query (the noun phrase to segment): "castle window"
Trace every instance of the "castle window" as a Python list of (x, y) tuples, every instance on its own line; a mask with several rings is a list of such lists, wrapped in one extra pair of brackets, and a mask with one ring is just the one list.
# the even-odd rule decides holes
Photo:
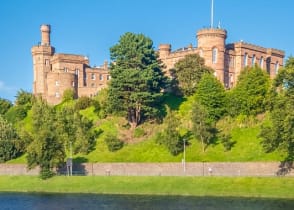
[(77, 67), (75, 70), (75, 75), (77, 75), (78, 77), (79, 73), (79, 69)]
[(55, 85), (58, 86), (60, 85), (59, 81), (55, 81)]
[(45, 59), (45, 66), (49, 66), (50, 64), (50, 63), (49, 59)]
[(229, 58), (229, 67), (234, 67), (235, 65), (234, 58), (235, 57), (231, 56)]
[(275, 64), (275, 74), (277, 74), (279, 69), (279, 64), (278, 60)]
[(72, 86), (75, 87), (75, 83), (76, 82), (72, 81)]
[(251, 65), (254, 66), (256, 59), (255, 54), (254, 56), (253, 54), (252, 59)]
[(55, 97), (58, 98), (60, 97), (60, 93), (59, 92), (55, 92)]
[(103, 75), (101, 73), (99, 76), (100, 81), (101, 80), (103, 80)]
[(91, 75), (91, 79), (94, 80), (96, 79), (96, 76), (93, 72)]
[(248, 64), (248, 54), (246, 52), (244, 55), (244, 66), (247, 66)]
[(64, 67), (64, 72), (68, 73), (66, 72), (68, 72), (68, 68), (66, 67)]
[(107, 75), (107, 80), (110, 80), (111, 76), (109, 75)]
[(263, 69), (263, 65), (264, 61), (263, 56), (261, 56), (259, 66), (260, 64), (260, 68)]
[(212, 51), (212, 63), (215, 64), (217, 63), (217, 55), (218, 51), (217, 53), (217, 48), (213, 48)]

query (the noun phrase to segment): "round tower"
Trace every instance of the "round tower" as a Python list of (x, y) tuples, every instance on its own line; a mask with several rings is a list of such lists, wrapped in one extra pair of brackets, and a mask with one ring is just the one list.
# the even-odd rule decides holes
[(50, 25), (47, 25), (43, 24), (40, 29), (41, 31), (41, 45), (50, 46)]
[(215, 70), (215, 76), (222, 82), (224, 82), (225, 62), (225, 41), (227, 37), (227, 31), (223, 29), (217, 28), (210, 28), (206, 29), (202, 29), (197, 32), (198, 49), (201, 49), (202, 55), (202, 56), (205, 60), (205, 65), (209, 66)]
[(41, 33), (41, 44), (36, 45), (32, 47), (31, 52), (32, 52), (33, 64), (34, 79), (33, 86), (33, 92), (35, 95), (39, 95), (43, 97), (44, 98), (46, 98), (47, 92), (47, 88), (46, 81), (47, 73), (51, 71), (51, 65), (50, 61), (52, 56), (54, 53), (54, 47), (50, 46), (50, 25), (41, 25), (40, 29)]
[(169, 44), (160, 44), (159, 47), (159, 57), (160, 59), (164, 59), (169, 56), (169, 55), (171, 51), (171, 45)]

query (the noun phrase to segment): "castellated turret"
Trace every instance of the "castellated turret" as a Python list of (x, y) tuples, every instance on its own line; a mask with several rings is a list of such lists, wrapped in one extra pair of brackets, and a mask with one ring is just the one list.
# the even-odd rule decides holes
[(226, 44), (225, 42), (227, 37), (227, 33), (226, 30), (218, 28), (209, 28), (205, 29), (202, 29), (197, 32), (197, 38), (199, 54), (205, 59), (205, 64), (208, 66), (212, 67), (215, 71), (215, 75), (219, 80), (223, 82), (224, 80), (224, 74), (225, 65), (224, 67), (225, 56)]
[(54, 53), (55, 50), (54, 47), (50, 46), (50, 25), (41, 25), (40, 29), (41, 31), (41, 45), (40, 43), (37, 45), (33, 46), (31, 50), (33, 58), (33, 70), (34, 74), (33, 91), (35, 95), (45, 96), (47, 94), (46, 81), (45, 82), (48, 73), (51, 69), (50, 62), (51, 57)]

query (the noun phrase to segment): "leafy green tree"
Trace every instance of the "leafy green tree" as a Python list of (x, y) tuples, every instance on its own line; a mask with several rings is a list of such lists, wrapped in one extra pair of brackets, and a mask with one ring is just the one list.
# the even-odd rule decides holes
[(73, 100), (75, 96), (74, 93), (75, 92), (71, 89), (66, 89), (63, 93), (62, 102), (67, 102)]
[(167, 111), (167, 115), (164, 120), (164, 123), (165, 127), (163, 131), (164, 132), (159, 133), (156, 139), (156, 141), (160, 144), (164, 145), (169, 151), (172, 155), (176, 155), (183, 151), (183, 144), (184, 146), (183, 140), (179, 132), (180, 122), (180, 121), (176, 116), (176, 111), (171, 111), (168, 107)]
[(69, 151), (69, 145), (72, 144), (74, 154), (80, 153), (87, 154), (94, 149), (95, 142), (97, 137), (101, 131), (95, 131), (93, 122), (80, 114), (78, 110), (76, 110), (76, 106), (70, 104), (62, 106), (56, 113), (56, 122), (57, 126), (56, 130), (58, 134), (68, 151)]
[(223, 86), (216, 77), (211, 74), (204, 74), (199, 82), (197, 89), (196, 96), (196, 100), (202, 105), (203, 105), (208, 112), (209, 117), (212, 121), (216, 121), (218, 120), (225, 114), (226, 110), (226, 104), (227, 106), (225, 90)]
[(75, 104), (75, 109), (78, 110), (82, 110), (87, 108), (91, 106), (93, 102), (94, 101), (90, 98), (86, 96), (81, 96), (83, 97), (78, 98)]
[(290, 57), (286, 63), (285, 68), (281, 69), (278, 74), (274, 81), (272, 90), (271, 99), (270, 101), (272, 102), (270, 113), (271, 120), (271, 124), (263, 125), (260, 135), (262, 138), (262, 144), (264, 148), (267, 152), (271, 152), (275, 150), (281, 150), (287, 152), (288, 155), (287, 160), (292, 161), (294, 160), (294, 58)]
[(192, 132), (197, 139), (201, 141), (202, 147), (203, 152), (205, 152), (206, 147), (210, 144), (212, 139), (213, 139), (215, 132), (215, 128), (213, 125), (213, 123), (209, 117), (209, 113), (208, 112), (203, 105), (201, 105), (197, 102), (193, 103), (191, 119), (192, 123)]
[(18, 136), (16, 132), (11, 123), (10, 123), (6, 120), (0, 115), (0, 162), (4, 162), (11, 159), (15, 158), (21, 155), (23, 151), (24, 148), (23, 143)]
[(13, 105), (9, 100), (0, 98), (0, 115), (5, 115), (5, 114)]
[(17, 92), (15, 104), (18, 105), (28, 105), (29, 107), (30, 108), (32, 104), (33, 98), (33, 97), (32, 93), (25, 91), (21, 89), (22, 90), (20, 90)]
[(212, 69), (206, 66), (205, 67), (205, 62), (203, 58), (202, 58), (197, 54), (189, 54), (191, 55), (187, 55), (176, 63), (174, 68), (171, 72), (171, 73), (174, 78), (175, 82), (178, 86), (178, 88), (181, 94), (185, 96), (189, 96), (194, 94), (196, 92), (197, 86), (203, 74), (208, 73), (212, 73), (213, 71)]
[(54, 108), (49, 106), (44, 100), (38, 99), (34, 104), (32, 108), (32, 122), (33, 128), (32, 141), (27, 148), (27, 159), (28, 167), (32, 168), (38, 165), (40, 166), (40, 175), (42, 179), (47, 179), (53, 175), (53, 169), (62, 165), (65, 158), (65, 154), (64, 145), (56, 130), (57, 126), (56, 114)]
[(121, 36), (118, 44), (114, 45), (110, 50), (111, 58), (113, 62), (110, 68), (111, 79), (109, 87), (109, 107), (111, 111), (121, 113), (126, 117), (132, 128), (134, 128), (144, 120), (144, 119), (156, 116), (158, 111), (157, 106), (159, 101), (162, 96), (162, 90), (165, 86), (166, 82), (166, 78), (161, 70), (161, 67), (158, 61), (156, 53), (154, 49), (152, 40), (141, 34), (134, 34), (129, 32)]
[(245, 68), (241, 73), (239, 77), (238, 82), (235, 88), (231, 90), (228, 94), (228, 110), (231, 116), (236, 116), (240, 114), (249, 115), (254, 115), (265, 112), (267, 100), (270, 86), (270, 79), (268, 74), (259, 67), (255, 66), (250, 68)]

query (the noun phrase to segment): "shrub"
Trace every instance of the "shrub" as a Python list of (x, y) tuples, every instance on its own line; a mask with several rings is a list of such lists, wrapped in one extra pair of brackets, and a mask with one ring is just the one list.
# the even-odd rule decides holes
[(87, 108), (91, 106), (92, 104), (92, 99), (86, 96), (81, 96), (83, 97), (80, 97), (77, 101), (75, 105), (75, 109), (78, 110), (82, 110)]
[(124, 142), (117, 138), (117, 136), (112, 135), (108, 135), (105, 137), (105, 141), (107, 145), (109, 151), (113, 152), (118, 150), (122, 148), (124, 144)]

